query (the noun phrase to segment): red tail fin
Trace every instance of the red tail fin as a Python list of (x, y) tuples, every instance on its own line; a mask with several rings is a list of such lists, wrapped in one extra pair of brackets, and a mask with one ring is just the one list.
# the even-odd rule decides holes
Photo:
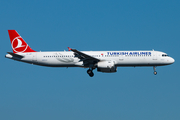
[(35, 51), (28, 46), (28, 45), (23, 39), (16, 31), (17, 30), (8, 30), (9, 35), (11, 43), (12, 48), (14, 53), (23, 52), (21, 53), (30, 52), (37, 52)]

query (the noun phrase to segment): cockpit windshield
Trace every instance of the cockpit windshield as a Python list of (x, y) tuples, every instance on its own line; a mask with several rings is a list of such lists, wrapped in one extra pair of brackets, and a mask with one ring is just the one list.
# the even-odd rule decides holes
[(170, 56), (166, 54), (162, 54), (162, 57), (168, 57)]

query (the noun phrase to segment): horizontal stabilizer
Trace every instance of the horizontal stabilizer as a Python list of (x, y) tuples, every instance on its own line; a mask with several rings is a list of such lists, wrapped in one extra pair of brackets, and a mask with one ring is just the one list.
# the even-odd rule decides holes
[(9, 54), (13, 56), (14, 57), (23, 58), (24, 56), (16, 54), (11, 52), (6, 52)]

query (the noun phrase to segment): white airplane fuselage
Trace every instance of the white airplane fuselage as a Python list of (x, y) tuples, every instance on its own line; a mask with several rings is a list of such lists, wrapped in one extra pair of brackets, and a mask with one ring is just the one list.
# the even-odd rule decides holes
[(80, 67), (89, 68), (87, 72), (91, 78), (92, 77), (94, 76), (93, 70), (97, 68), (97, 71), (102, 72), (112, 73), (117, 71), (117, 67), (128, 66), (153, 66), (155, 76), (157, 73), (155, 67), (159, 66), (168, 65), (174, 63), (175, 60), (171, 57), (169, 57), (166, 53), (152, 50), (153, 51), (79, 51), (75, 49), (72, 49), (68, 47), (69, 51), (63, 51), (43, 52), (39, 52), (35, 51), (32, 49), (30, 47), (23, 39), (15, 30), (8, 30), (12, 48), (13, 52), (8, 52), (8, 54), (4, 57), (11, 59), (36, 65), (46, 66), (51, 67)]
[[(119, 67), (124, 66), (160, 66), (172, 64), (174, 61), (174, 59), (168, 56), (164, 56), (162, 55), (167, 55), (166, 53), (157, 51), (96, 51), (92, 52), (84, 51), (80, 51), (86, 54), (101, 60), (102, 61), (113, 61), (115, 65), (115, 66)], [(82, 61), (75, 56), (73, 52), (69, 51), (60, 52), (56, 51), (58, 52), (39, 52), (19, 53), (16, 54), (24, 56), (23, 58), (13, 57), (12, 55), (8, 54), (5, 56), (8, 58), (20, 61), (29, 63), (43, 66), (56, 67), (87, 67), (89, 66), (84, 66), (83, 61)], [(125, 54), (120, 54), (123, 53)]]

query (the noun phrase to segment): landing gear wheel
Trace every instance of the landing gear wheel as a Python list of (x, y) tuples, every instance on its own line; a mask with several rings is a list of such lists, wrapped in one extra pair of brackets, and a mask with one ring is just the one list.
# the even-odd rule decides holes
[(88, 75), (91, 77), (95, 76), (94, 75), (94, 73), (92, 71), (91, 74)]
[(158, 72), (154, 71), (154, 75), (157, 75), (157, 73)]
[(92, 77), (94, 76), (94, 72), (93, 74), (92, 70), (88, 69), (87, 72), (91, 78)]
[(88, 75), (89, 74), (92, 72), (89, 68), (87, 71)]
[(157, 73), (156, 70), (156, 66), (153, 66), (154, 71), (154, 75), (158, 74)]

